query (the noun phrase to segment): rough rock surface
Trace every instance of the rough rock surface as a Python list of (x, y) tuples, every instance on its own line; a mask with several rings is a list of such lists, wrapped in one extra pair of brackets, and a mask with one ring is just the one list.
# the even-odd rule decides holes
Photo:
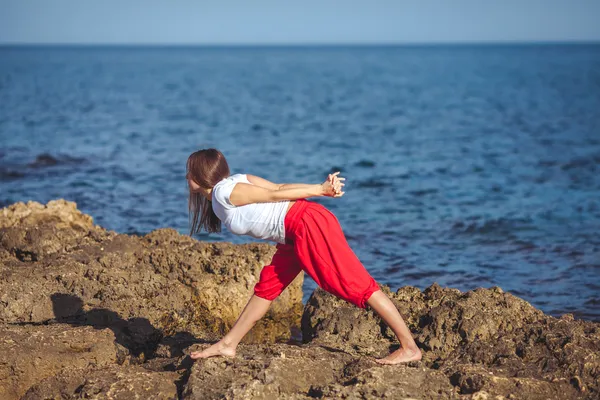
[(22, 396), (20, 400), (59, 399), (104, 399), (127, 400), (131, 399), (170, 400), (178, 398), (176, 382), (179, 376), (176, 372), (154, 372), (140, 366), (131, 365), (125, 366), (111, 365), (99, 369), (87, 370), (82, 369), (70, 372), (66, 371), (45, 379), (34, 385)]
[[(270, 314), (253, 328), (250, 335), (238, 348), (236, 358), (214, 358), (192, 361), (188, 354), (211, 345), (234, 322), (249, 296), (262, 268), (276, 249), (266, 244), (201, 243), (167, 228), (142, 236), (119, 235), (94, 225), (91, 218), (79, 212), (73, 203), (58, 201), (46, 204), (20, 203), (0, 210), (0, 399), (205, 399), (218, 398), (241, 399), (382, 399), (596, 399), (600, 397), (600, 324), (575, 319), (569, 314), (556, 318), (544, 314), (526, 302), (496, 287), (463, 292), (433, 285), (423, 291), (406, 286), (393, 293), (385, 286), (381, 287), (403, 315), (423, 353), (423, 361), (400, 365), (379, 365), (374, 360), (399, 347), (392, 332), (371, 309), (360, 309), (317, 288), (303, 309), (301, 303), (301, 279), (297, 279), (273, 305)], [(290, 324), (299, 324), (302, 311), (303, 343), (280, 343), (290, 338)]]
[[(91, 217), (81, 213), (72, 202), (57, 200), (44, 205), (34, 202), (15, 204), (0, 210), (0, 322), (39, 322), (51, 320), (74, 322), (81, 324), (126, 327), (134, 325), (135, 330), (143, 329), (144, 344), (148, 337), (172, 334), (182, 330), (205, 337), (220, 335), (233, 325), (249, 298), (263, 266), (271, 260), (275, 247), (265, 243), (233, 246), (227, 243), (205, 243), (180, 234), (172, 229), (159, 229), (142, 237), (119, 234), (94, 225)], [(302, 273), (273, 304), (268, 315), (246, 340), (284, 340), (290, 338), (290, 326), (298, 325), (302, 309)]]
[(97, 330), (89, 326), (79, 327), (74, 327), (64, 324), (53, 324), (49, 325), (0, 325), (0, 399), (11, 399), (18, 398), (32, 385), (45, 378), (53, 376), (63, 370), (75, 370), (115, 364), (119, 358), (119, 349), (113, 333), (108, 329)]
[(371, 358), (364, 357), (359, 358), (347, 353), (312, 344), (297, 346), (277, 344), (273, 345), (241, 345), (234, 359), (211, 358), (195, 364), (192, 370), (183, 395), (183, 399), (215, 399), (219, 398), (252, 399), (293, 399), (330, 398), (388, 398), (392, 399), (409, 398), (458, 398), (457, 390), (441, 372), (415, 365), (385, 366), (378, 364)]
[[(421, 363), (428, 368), (442, 372), (462, 394), (471, 394), (483, 391), (492, 396), (513, 394), (516, 398), (539, 399), (600, 398), (600, 324), (588, 321), (576, 320), (569, 314), (556, 318), (544, 314), (525, 301), (496, 287), (470, 291), (463, 293), (455, 289), (445, 289), (435, 284), (422, 292), (415, 287), (404, 287), (392, 294), (386, 286), (382, 288), (399, 310), (424, 354)], [(302, 321), (303, 337), (312, 344), (326, 346), (331, 349), (359, 356), (383, 356), (399, 346), (394, 334), (371, 309), (361, 310), (317, 288), (307, 303)]]

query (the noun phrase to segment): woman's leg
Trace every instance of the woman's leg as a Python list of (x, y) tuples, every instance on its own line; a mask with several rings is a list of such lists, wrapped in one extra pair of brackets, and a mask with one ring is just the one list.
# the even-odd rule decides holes
[(393, 303), (380, 289), (377, 283), (369, 273), (349, 246), (338, 220), (333, 213), (321, 205), (312, 202), (302, 215), (302, 221), (297, 225), (295, 249), (306, 273), (314, 279), (317, 284), (330, 293), (351, 303), (360, 308), (365, 308), (369, 304), (390, 327), (394, 332), (400, 341), (402, 348), (392, 353), (387, 357), (377, 361), (382, 363), (391, 364), (421, 359), (421, 354), (414, 341), (408, 328)]
[(234, 357), (235, 355), (237, 346), (241, 340), (250, 330), (267, 312), (272, 302), (271, 300), (264, 299), (253, 294), (244, 308), (241, 314), (230, 331), (218, 342), (207, 348), (201, 351), (192, 352), (190, 356), (192, 359), (203, 358), (214, 356), (223, 356)]
[(295, 254), (293, 244), (276, 244), (277, 250), (270, 263), (262, 268), (259, 281), (254, 287), (254, 292), (233, 327), (221, 340), (204, 350), (191, 353), (191, 359), (203, 358), (213, 356), (226, 356), (233, 357), (237, 346), (242, 339), (258, 321), (265, 315), (274, 299), (278, 297), (281, 293), (296, 277), (301, 271), (300, 263)]
[(373, 293), (367, 301), (370, 307), (374, 309), (378, 314), (394, 332), (401, 344), (401, 348), (393, 352), (385, 358), (375, 360), (382, 364), (395, 364), (404, 362), (421, 360), (421, 352), (414, 340), (411, 333), (393, 302), (380, 290)]

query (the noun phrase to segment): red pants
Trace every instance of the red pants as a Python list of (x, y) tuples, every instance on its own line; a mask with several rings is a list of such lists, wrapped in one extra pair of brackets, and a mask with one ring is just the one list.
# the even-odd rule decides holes
[(259, 281), (254, 288), (255, 295), (272, 301), (291, 283), (302, 269), (323, 289), (361, 308), (366, 308), (366, 302), (373, 292), (379, 290), (378, 284), (361, 263), (349, 246), (336, 216), (321, 204), (300, 198), (287, 213), (284, 221), (286, 240), (286, 244), (277, 243), (277, 249), (270, 264), (263, 267)]

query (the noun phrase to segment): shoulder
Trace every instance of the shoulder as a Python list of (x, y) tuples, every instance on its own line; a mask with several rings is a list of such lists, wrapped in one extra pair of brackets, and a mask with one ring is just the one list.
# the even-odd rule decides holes
[(249, 183), (245, 174), (237, 173), (239, 174), (234, 174), (218, 182), (213, 188), (212, 193), (212, 197), (213, 201), (221, 205), (225, 208), (233, 208), (236, 206), (231, 203), (230, 198), (231, 193), (233, 189), (237, 183)]
[(232, 175), (227, 179), (231, 179), (234, 183), (242, 182), (243, 183), (250, 183), (248, 179), (247, 174), (241, 173), (237, 173)]

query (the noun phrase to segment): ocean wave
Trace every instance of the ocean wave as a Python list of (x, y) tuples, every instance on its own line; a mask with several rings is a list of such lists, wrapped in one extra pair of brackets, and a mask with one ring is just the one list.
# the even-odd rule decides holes
[(511, 234), (518, 231), (534, 230), (538, 230), (531, 218), (511, 218), (502, 217), (493, 219), (471, 222), (458, 221), (451, 227), (454, 232), (465, 234), (480, 234), (484, 235), (491, 234)]

